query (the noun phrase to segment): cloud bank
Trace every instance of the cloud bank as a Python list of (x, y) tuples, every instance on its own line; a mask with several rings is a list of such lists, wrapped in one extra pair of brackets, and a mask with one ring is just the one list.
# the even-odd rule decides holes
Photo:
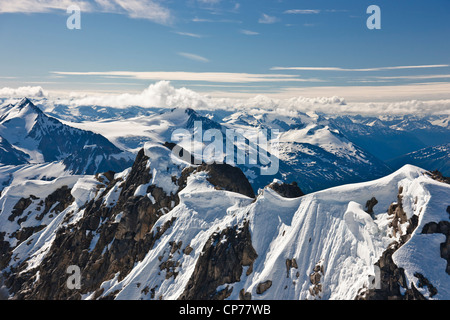
[(175, 88), (167, 81), (161, 81), (151, 85), (140, 93), (135, 94), (95, 95), (74, 96), (57, 101), (60, 103), (75, 106), (81, 106), (92, 105), (108, 107), (124, 108), (132, 106), (166, 108), (189, 108), (205, 110), (226, 110), (230, 111), (249, 110), (260, 110), (273, 111), (286, 114), (301, 112), (317, 112), (331, 114), (400, 115), (403, 114), (450, 114), (450, 99), (434, 100), (427, 101), (411, 100), (399, 102), (357, 103), (347, 103), (344, 98), (335, 96), (327, 97), (304, 97), (300, 96), (289, 98), (273, 98), (263, 95), (259, 95), (249, 98), (220, 98), (202, 94), (185, 88)]
[(42, 98), (48, 96), (48, 94), (44, 91), (42, 87), (38, 86), (23, 86), (25, 87), (13, 88), (5, 87), (0, 89), (0, 97), (7, 98), (20, 98), (24, 97), (37, 98)]

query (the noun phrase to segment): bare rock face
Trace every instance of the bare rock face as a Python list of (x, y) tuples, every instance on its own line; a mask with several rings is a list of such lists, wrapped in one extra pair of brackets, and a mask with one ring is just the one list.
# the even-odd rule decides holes
[(374, 197), (371, 198), (371, 199), (366, 202), (366, 212), (371, 215), (372, 219), (374, 214), (374, 213), (373, 209), (376, 204), (378, 204), (378, 200)]
[[(149, 185), (152, 178), (152, 168), (149, 168), (149, 159), (141, 149), (127, 177), (115, 179), (114, 172), (97, 175), (96, 179), (102, 184), (95, 198), (82, 207), (83, 215), (71, 223), (74, 212), (66, 213), (62, 224), (56, 233), (54, 241), (40, 264), (35, 268), (29, 270), (27, 260), (12, 269), (4, 277), (5, 285), (12, 294), (12, 299), (51, 300), (62, 300), (81, 299), (83, 294), (92, 294), (92, 298), (113, 299), (117, 293), (112, 293), (104, 298), (101, 284), (116, 277), (120, 281), (125, 278), (137, 263), (142, 261), (158, 240), (174, 223), (175, 217), (154, 231), (154, 223), (180, 203), (178, 193), (185, 187), (189, 175), (202, 171), (208, 172), (208, 179), (216, 188), (240, 193), (254, 198), (253, 189), (241, 170), (228, 165), (206, 165), (187, 167), (182, 171), (180, 176), (172, 176), (172, 182), (179, 187), (175, 193), (168, 194), (162, 189), (154, 185)], [(251, 244), (250, 233), (248, 223), (240, 228), (234, 226), (213, 235), (203, 250), (204, 254), (199, 259), (195, 271), (183, 296), (186, 299), (224, 299), (230, 294), (226, 289), (216, 293), (216, 289), (219, 285), (239, 281), (245, 266), (248, 273), (252, 272), (252, 265), (257, 256)], [(74, 200), (68, 187), (62, 187), (43, 200), (32, 196), (20, 200), (16, 205), (10, 217), (10, 221), (24, 221), (30, 208), (38, 208), (34, 215), (38, 221), (63, 212)], [(66, 282), (68, 275), (67, 271), (69, 266), (76, 266), (80, 268), (82, 283), (80, 290), (70, 290)], [(12, 249), (4, 234), (0, 232), (0, 267), (5, 268), (11, 259)], [(160, 272), (165, 272), (167, 279), (177, 277), (177, 263), (169, 259), (160, 263)], [(41, 223), (37, 228), (21, 228), (13, 235), (20, 241), (26, 241), (30, 236), (46, 226)], [(191, 255), (193, 250), (189, 245), (172, 241), (170, 251)], [(106, 201), (109, 193), (114, 190), (119, 193), (114, 205)], [(147, 184), (146, 194), (152, 197), (136, 195), (136, 190)], [(144, 292), (154, 293), (154, 288), (142, 288)], [(250, 298), (251, 294), (243, 293), (243, 297)]]
[(450, 184), (450, 177), (444, 177), (442, 173), (440, 171), (436, 170), (434, 171), (425, 173), (427, 174), (433, 179), (437, 181), (445, 183)]
[[(361, 288), (355, 300), (425, 300), (425, 298), (417, 289), (412, 282), (410, 287), (408, 287), (405, 274), (404, 269), (397, 266), (392, 259), (392, 255), (410, 239), (411, 235), (418, 225), (418, 217), (414, 214), (409, 220), (403, 210), (402, 197), (403, 188), (399, 187), (398, 202), (391, 204), (388, 210), (388, 214), (393, 217), (390, 225), (393, 229), (394, 234), (400, 234), (399, 241), (392, 243), (390, 247), (384, 251), (382, 255), (376, 264), (380, 271), (380, 288), (369, 289), (367, 288)], [(401, 234), (401, 224), (408, 223), (405, 234)]]
[(446, 273), (450, 275), (450, 222), (446, 221), (442, 221), (438, 223), (432, 222), (425, 225), (421, 233), (427, 234), (431, 234), (440, 233), (446, 236), (445, 242), (440, 244), (441, 257), (447, 261)]
[(252, 300), (252, 294), (249, 292), (247, 292), (243, 289), (241, 289), (239, 293), (239, 300), (248, 301)]
[(260, 283), (258, 285), (256, 289), (256, 293), (260, 295), (261, 294), (262, 294), (271, 288), (272, 284), (272, 282), (271, 280), (267, 280), (267, 281)]
[[(217, 288), (222, 285), (240, 281), (243, 271), (244, 265), (249, 267), (247, 275), (252, 268), (253, 263), (257, 255), (251, 243), (251, 237), (247, 221), (242, 228), (234, 227), (230, 227), (219, 233), (214, 233), (207, 242), (198, 260), (193, 273), (185, 289), (184, 293), (180, 296), (180, 300), (218, 300), (227, 298), (233, 292), (227, 288), (217, 292)], [(249, 295), (244, 292), (242, 294), (244, 298), (249, 298)]]
[[(155, 204), (146, 196), (134, 196), (137, 187), (150, 182), (151, 176), (150, 171), (147, 167), (148, 158), (141, 149), (126, 181), (114, 180), (112, 173), (105, 191), (95, 199), (85, 205), (83, 217), (73, 225), (59, 228), (52, 246), (40, 265), (32, 274), (39, 272), (39, 278), (31, 277), (31, 273), (19, 273), (26, 267), (26, 263), (19, 266), (6, 281), (7, 286), (15, 293), (14, 299), (80, 299), (82, 294), (95, 291), (95, 296), (99, 296), (102, 292), (99, 288), (102, 282), (112, 279), (116, 273), (120, 272), (120, 279), (124, 278), (138, 261), (142, 260), (155, 242), (170, 225), (165, 226), (156, 233), (150, 232), (156, 221), (166, 212), (179, 203), (178, 195), (167, 195), (160, 189), (150, 185), (148, 192), (153, 194)], [(80, 267), (83, 281), (82, 290), (69, 290), (66, 285), (67, 268), (72, 265)], [(62, 189), (45, 199), (45, 208), (52, 207), (59, 210), (64, 208), (63, 202), (54, 206), (55, 201), (61, 196), (68, 198), (67, 189)], [(104, 198), (112, 188), (118, 184), (122, 189), (116, 206), (112, 207), (104, 204)], [(121, 219), (115, 219), (120, 215)]]
[(370, 289), (366, 291), (362, 290), (360, 292), (356, 298), (358, 300), (425, 300), (422, 294), (415, 288), (414, 284), (411, 284), (411, 288), (408, 288), (405, 274), (403, 268), (399, 268), (393, 261), (392, 256), (399, 246), (392, 246), (385, 251), (382, 256), (376, 264), (380, 270), (380, 282), (381, 288), (375, 289)]
[(394, 237), (397, 233), (401, 233), (400, 226), (400, 225), (405, 223), (409, 220), (408, 219), (403, 209), (402, 200), (402, 196), (403, 188), (401, 187), (399, 188), (398, 197), (398, 202), (396, 203), (391, 204), (388, 210), (388, 214), (393, 217), (390, 226), (393, 228), (394, 232)]
[(303, 196), (304, 194), (300, 188), (298, 186), (296, 182), (292, 182), (291, 184), (281, 183), (275, 182), (271, 184), (270, 183), (269, 187), (285, 198), (297, 198)]
[(310, 281), (311, 285), (309, 288), (309, 292), (312, 297), (320, 299), (322, 297), (323, 287), (322, 283), (321, 282), (322, 278), (324, 275), (324, 270), (323, 261), (319, 261), (314, 267), (312, 272), (310, 275)]
[(0, 269), (4, 269), (8, 264), (11, 258), (12, 254), (9, 242), (5, 240), (5, 232), (0, 232)]
[(252, 187), (248, 180), (244, 174), (239, 168), (226, 164), (203, 164), (197, 168), (197, 172), (207, 171), (209, 175), (208, 181), (215, 186), (218, 190), (225, 190), (242, 194), (247, 196), (251, 198), (256, 198)]
[(290, 259), (286, 259), (286, 268), (287, 278), (289, 277), (289, 273), (292, 268), (297, 269), (298, 269), (298, 265), (296, 259), (294, 258)]

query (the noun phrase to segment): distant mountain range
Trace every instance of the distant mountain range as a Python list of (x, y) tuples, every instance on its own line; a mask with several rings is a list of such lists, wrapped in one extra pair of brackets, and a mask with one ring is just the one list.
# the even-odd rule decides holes
[(429, 147), (415, 151), (391, 160), (387, 162), (393, 169), (397, 169), (401, 167), (404, 163), (409, 163), (420, 167), (427, 168), (433, 168), (441, 172), (445, 176), (450, 176), (450, 143), (446, 143), (441, 145)]
[[(447, 173), (449, 168), (448, 116), (396, 117), (329, 116), (323, 114), (283, 113), (260, 110), (245, 111), (176, 109), (144, 109), (137, 107), (121, 110), (91, 106), (79, 107), (55, 105), (42, 99), (37, 106), (25, 99), (0, 106), (0, 298), (23, 300), (35, 299), (218, 300), (380, 299), (393, 300), (450, 299), (450, 201), (450, 180), (434, 169)], [(68, 287), (68, 270), (79, 269), (80, 287)], [(261, 170), (270, 165), (278, 166), (273, 174), (263, 175)], [(213, 156), (229, 163), (209, 163)], [(264, 132), (268, 143), (254, 138)], [(240, 163), (240, 154), (247, 160)], [(211, 137), (203, 135), (208, 129)], [(192, 137), (202, 138), (194, 143)]]
[[(120, 171), (131, 164), (130, 155), (125, 153), (101, 135), (88, 131), (77, 129), (64, 124), (55, 118), (48, 116), (37, 107), (29, 100), (25, 98), (14, 105), (3, 106), (0, 110), (0, 134), (2, 147), (0, 155), (1, 163), (5, 165), (15, 165), (29, 163), (43, 163), (61, 161), (66, 165), (67, 170), (75, 174), (92, 174), (103, 171), (114, 170)], [(6, 149), (8, 156), (4, 154)]]
[[(77, 174), (92, 174), (111, 170), (118, 172), (130, 165), (133, 155), (148, 142), (162, 144), (172, 141), (172, 133), (178, 129), (186, 129), (193, 135), (195, 122), (201, 122), (203, 131), (217, 129), (225, 135), (227, 129), (247, 133), (246, 139), (251, 138), (251, 133), (260, 130), (279, 131), (278, 172), (270, 177), (258, 174), (263, 163), (249, 164), (237, 164), (252, 184), (256, 192), (276, 179), (290, 183), (295, 181), (304, 192), (312, 192), (339, 185), (370, 180), (381, 177), (406, 164), (415, 164), (429, 170), (439, 169), (447, 173), (448, 153), (436, 146), (450, 143), (448, 116), (388, 116), (384, 117), (356, 116), (331, 116), (323, 114), (307, 114), (299, 112), (287, 115), (261, 110), (244, 111), (176, 109), (142, 108), (137, 106), (124, 109), (90, 106), (67, 106), (40, 99), (38, 107), (26, 98), (12, 105), (0, 105), (0, 134), (1, 138), (0, 161), (6, 165), (17, 165), (61, 161), (69, 172)], [(181, 145), (195, 156), (200, 157), (189, 145)], [(426, 151), (430, 147), (435, 148), (435, 152)], [(427, 159), (418, 155), (424, 151)], [(241, 147), (235, 143), (235, 152)], [(225, 151), (226, 143), (224, 139), (223, 144)]]
[(426, 147), (439, 145), (450, 142), (450, 127), (448, 123), (449, 116), (425, 116), (421, 117), (413, 116), (381, 117), (377, 118), (373, 117), (351, 116), (341, 116), (330, 119), (330, 125), (337, 129), (349, 139), (374, 155), (381, 160), (386, 161), (399, 157), (405, 154), (419, 150)]

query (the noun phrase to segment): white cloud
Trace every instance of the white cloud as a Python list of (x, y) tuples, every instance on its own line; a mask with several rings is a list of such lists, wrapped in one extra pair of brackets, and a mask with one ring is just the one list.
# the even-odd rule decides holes
[(5, 87), (0, 89), (0, 97), (5, 97), (9, 98), (18, 97), (20, 98), (25, 97), (32, 97), (39, 98), (47, 96), (47, 94), (43, 89), (42, 87), (38, 86), (23, 86), (25, 87), (13, 88)]
[(439, 75), (424, 75), (404, 76), (394, 76), (378, 77), (374, 77), (375, 79), (392, 80), (422, 80), (441, 79), (450, 78), (450, 74), (443, 74)]
[(336, 96), (345, 97), (347, 102), (359, 102), (366, 103), (371, 102), (383, 103), (387, 102), (392, 103), (394, 102), (416, 100), (421, 101), (444, 100), (450, 99), (450, 82), (433, 82), (431, 83), (421, 83), (401, 85), (359, 85), (351, 86), (309, 87), (298, 88), (294, 87), (282, 89), (279, 93), (273, 94), (272, 97), (285, 98), (302, 96), (306, 97), (327, 96)]
[(209, 59), (206, 58), (199, 55), (194, 54), (190, 53), (183, 52), (179, 52), (178, 54), (188, 59), (200, 62), (204, 62), (205, 63), (209, 62)]
[(305, 9), (307, 10), (295, 9), (290, 9), (292, 10), (287, 10), (283, 13), (288, 14), (318, 14), (322, 11), (321, 10)]
[(4, 0), (6, 1), (0, 1), (0, 13), (45, 13), (57, 10), (62, 10), (66, 11), (69, 6), (74, 5), (78, 5), (82, 11), (92, 11), (93, 9), (92, 5), (86, 1), (57, 0), (18, 0), (10, 1)]
[(176, 34), (189, 37), (198, 38), (203, 38), (203, 36), (198, 34), (186, 32), (175, 32)]
[(242, 29), (241, 31), (240, 29), (240, 33), (242, 33), (242, 34), (251, 36), (254, 35), (259, 35), (259, 33), (254, 31)]
[(283, 70), (312, 71), (332, 71), (355, 72), (367, 72), (378, 71), (395, 70), (414, 69), (437, 68), (442, 68), (449, 67), (450, 65), (444, 64), (439, 65), (425, 65), (405, 66), (383, 67), (373, 68), (353, 69), (349, 68), (331, 67), (272, 67), (271, 70), (279, 70), (277, 71)]
[[(403, 101), (383, 102), (349, 102), (338, 96), (314, 96), (315, 93), (326, 93), (330, 91), (318, 89), (309, 91), (309, 96), (294, 95), (279, 98), (275, 95), (250, 95), (246, 98), (219, 97), (209, 94), (203, 94), (184, 88), (175, 88), (167, 81), (161, 81), (151, 85), (142, 92), (134, 94), (97, 94), (73, 95), (67, 99), (58, 100), (58, 103), (67, 104), (76, 106), (89, 105), (106, 106), (124, 108), (131, 106), (173, 108), (190, 108), (208, 110), (224, 109), (232, 111), (247, 110), (256, 110), (286, 114), (300, 112), (321, 112), (329, 114), (370, 114), (375, 115), (398, 114), (450, 114), (450, 99), (432, 100), (419, 100), (407, 99)], [(419, 88), (411, 87), (406, 91), (411, 92)], [(447, 83), (447, 90), (450, 85)]]
[(199, 3), (204, 4), (212, 5), (213, 4), (217, 4), (222, 0), (197, 0)]
[(271, 16), (268, 15), (263, 13), (261, 17), (258, 21), (259, 23), (264, 24), (272, 24), (277, 22), (278, 20), (278, 18)]
[(278, 74), (260, 74), (238, 73), (206, 72), (144, 72), (122, 71), (90, 72), (73, 72), (55, 71), (51, 74), (70, 76), (95, 76), (113, 78), (130, 78), (142, 80), (151, 80), (160, 81), (164, 80), (177, 81), (194, 81), (220, 83), (242, 83), (275, 82), (320, 82), (320, 79), (304, 79), (300, 78), (296, 75)]
[(114, 3), (120, 8), (118, 12), (123, 11), (131, 18), (140, 19), (145, 19), (150, 20), (157, 23), (164, 24), (170, 24), (172, 20), (172, 16), (170, 10), (162, 6), (158, 2), (151, 0), (110, 0)]
[(65, 103), (73, 105), (87, 105), (108, 106), (120, 108), (125, 108), (131, 106), (151, 107), (172, 108), (176, 107), (181, 108), (186, 108), (190, 107), (195, 108), (206, 108), (207, 104), (203, 101), (204, 97), (193, 91), (184, 88), (176, 89), (167, 81), (161, 81), (151, 85), (146, 89), (140, 93), (134, 94), (125, 93), (123, 94), (105, 94), (107, 95), (86, 94), (80, 97), (80, 94), (71, 94), (72, 98), (66, 101), (61, 101), (61, 103)]
[(242, 21), (238, 20), (226, 19), (208, 19), (196, 17), (191, 20), (192, 22), (201, 23), (227, 23), (238, 24), (242, 24)]
[(155, 0), (95, 0), (94, 2), (65, 0), (16, 0), (12, 1), (2, 0), (0, 3), (0, 13), (46, 13), (56, 11), (66, 11), (69, 6), (74, 5), (78, 5), (82, 12), (104, 12), (122, 14), (126, 15), (134, 19), (146, 19), (157, 23), (166, 25), (171, 23), (173, 18), (170, 10), (160, 4)]

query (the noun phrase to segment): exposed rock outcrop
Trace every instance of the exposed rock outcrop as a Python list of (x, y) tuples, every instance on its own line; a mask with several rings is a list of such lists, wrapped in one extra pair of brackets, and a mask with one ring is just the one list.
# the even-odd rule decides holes
[[(59, 229), (52, 246), (37, 270), (33, 270), (23, 273), (27, 266), (26, 262), (13, 271), (6, 283), (15, 294), (14, 299), (80, 299), (82, 294), (96, 291), (94, 296), (99, 296), (102, 291), (98, 289), (103, 281), (113, 279), (116, 273), (120, 273), (119, 280), (124, 278), (133, 267), (135, 263), (142, 260), (154, 243), (170, 225), (165, 226), (156, 233), (149, 232), (157, 220), (179, 202), (178, 195), (166, 195), (163, 190), (154, 186), (149, 186), (147, 192), (152, 194), (154, 203), (146, 196), (134, 196), (135, 192), (138, 187), (149, 183), (152, 176), (147, 165), (149, 159), (141, 149), (126, 180), (114, 180), (112, 174), (108, 175), (111, 179), (103, 192), (97, 198), (86, 204), (83, 217), (74, 224), (69, 224)], [(69, 290), (66, 285), (67, 268), (73, 264), (80, 268), (83, 281), (81, 290), (77, 291)], [(105, 198), (111, 189), (118, 186), (122, 189), (116, 205), (112, 207), (105, 203)], [(63, 188), (46, 199), (45, 208), (62, 209), (65, 205), (60, 208), (51, 204), (56, 203), (57, 195), (65, 195), (68, 199), (67, 190)], [(29, 276), (38, 272), (40, 277)]]
[(445, 177), (440, 171), (436, 170), (435, 171), (427, 172), (425, 173), (428, 175), (433, 179), (437, 181), (445, 183), (450, 184), (450, 177)]
[(296, 182), (293, 182), (290, 184), (278, 182), (273, 182), (268, 186), (282, 196), (286, 198), (297, 198), (303, 196), (304, 194), (300, 188), (298, 186)]
[(405, 274), (403, 268), (399, 268), (393, 261), (392, 256), (399, 246), (397, 244), (393, 245), (384, 252), (379, 260), (375, 265), (380, 269), (380, 277), (379, 281), (380, 287), (372, 289), (362, 289), (356, 298), (358, 300), (425, 300), (425, 298), (416, 288), (412, 282), (411, 284), (411, 288), (408, 288)]
[[(380, 286), (379, 288), (361, 288), (356, 298), (358, 300), (424, 300), (425, 298), (417, 289), (412, 282), (408, 288), (404, 269), (397, 266), (392, 259), (393, 254), (410, 239), (411, 235), (418, 226), (418, 216), (414, 215), (409, 219), (403, 209), (402, 197), (403, 188), (400, 186), (397, 198), (399, 200), (389, 206), (388, 213), (392, 218), (390, 225), (393, 230), (394, 236), (398, 236), (398, 241), (392, 243), (387, 250), (385, 250), (380, 258), (375, 265), (380, 272), (379, 276), (380, 278), (378, 282)], [(405, 234), (402, 234), (402, 230), (401, 225), (408, 223)]]
[[(81, 299), (82, 295), (90, 294), (93, 298), (112, 299), (118, 292), (113, 292), (105, 296), (100, 284), (115, 278), (119, 281), (125, 278), (136, 264), (142, 261), (155, 244), (174, 222), (174, 217), (153, 231), (155, 223), (181, 202), (177, 194), (186, 186), (188, 175), (204, 171), (208, 173), (208, 181), (218, 189), (241, 193), (250, 197), (254, 197), (253, 189), (240, 169), (227, 165), (213, 164), (187, 167), (177, 176), (172, 176), (172, 183), (179, 188), (175, 193), (168, 194), (161, 188), (151, 183), (154, 174), (149, 157), (141, 150), (127, 175), (116, 178), (114, 172), (110, 171), (94, 177), (100, 182), (96, 189), (97, 195), (83, 206), (76, 220), (74, 212), (65, 213), (62, 225), (58, 228), (51, 246), (37, 267), (30, 269), (27, 260), (11, 269), (5, 276), (5, 284), (13, 294), (13, 299), (39, 299), (52, 300)], [(257, 255), (251, 244), (250, 233), (247, 223), (240, 227), (230, 227), (212, 236), (199, 260), (195, 271), (184, 295), (184, 299), (224, 299), (228, 294), (227, 289), (216, 293), (216, 288), (223, 284), (239, 281), (245, 266), (248, 273), (252, 272), (252, 264)], [(26, 216), (28, 208), (36, 207), (40, 210), (36, 215), (37, 222), (50, 214), (57, 215), (65, 210), (74, 200), (69, 188), (63, 187), (50, 194), (44, 201), (32, 196), (20, 200), (10, 216), (11, 222)], [(172, 241), (169, 249), (170, 257), (160, 261), (160, 271), (165, 273), (165, 279), (177, 278), (179, 262), (170, 259), (173, 253), (191, 255), (193, 250), (190, 245)], [(80, 267), (82, 283), (80, 290), (70, 290), (67, 286), (68, 266)], [(3, 270), (11, 259), (11, 249), (3, 234), (0, 234), (0, 262)], [(47, 226), (38, 224), (36, 228), (22, 228), (13, 235), (20, 241), (25, 241), (33, 234)], [(112, 192), (119, 192), (115, 201), (107, 201)], [(155, 288), (142, 288), (143, 292), (155, 294)], [(224, 238), (228, 239), (225, 243), (219, 240)]]
[(323, 261), (321, 260), (315, 265), (311, 274), (310, 275), (310, 280), (311, 286), (309, 287), (309, 291), (310, 295), (316, 299), (321, 299), (323, 290), (323, 287), (321, 282), (322, 278), (324, 275), (324, 270)]
[(252, 187), (248, 180), (244, 174), (239, 168), (226, 164), (203, 164), (197, 168), (196, 172), (200, 172), (204, 171), (208, 172), (209, 177), (207, 180), (212, 184), (218, 189), (220, 189), (238, 193), (245, 195), (251, 198), (256, 198)]
[[(251, 238), (248, 221), (240, 228), (236, 227), (230, 227), (220, 232), (213, 234), (207, 242), (196, 264), (195, 269), (186, 287), (184, 292), (180, 297), (181, 300), (215, 300), (224, 299), (230, 295), (232, 291), (227, 288), (217, 292), (218, 287), (225, 284), (229, 284), (240, 281), (245, 266), (249, 267), (247, 270), (247, 275), (251, 274), (253, 263), (257, 255), (251, 243)], [(249, 298), (248, 294), (243, 293), (243, 298)]]
[(371, 199), (366, 202), (366, 212), (371, 215), (372, 218), (374, 218), (374, 212), (373, 210), (374, 206), (378, 204), (378, 200), (374, 197), (371, 198)]
[(445, 242), (440, 244), (441, 257), (447, 261), (446, 273), (450, 275), (450, 221), (442, 221), (438, 223), (432, 222), (425, 225), (422, 231), (423, 234), (431, 234), (440, 233), (446, 236)]
[(271, 288), (272, 284), (272, 282), (271, 280), (267, 280), (267, 281), (260, 283), (258, 285), (256, 289), (256, 293), (259, 295), (263, 294), (264, 293)]

